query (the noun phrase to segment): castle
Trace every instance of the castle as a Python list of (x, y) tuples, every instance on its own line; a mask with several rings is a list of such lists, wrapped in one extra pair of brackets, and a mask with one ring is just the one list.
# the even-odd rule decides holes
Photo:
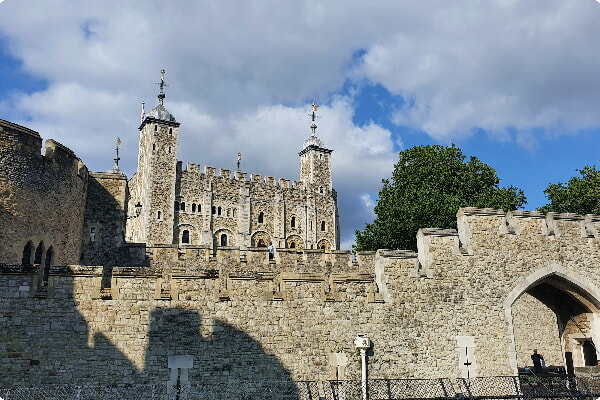
[[(232, 178), (230, 170), (220, 169), (218, 175), (213, 167), (206, 166), (202, 173), (198, 164), (188, 164), (184, 170), (181, 161), (176, 160), (180, 124), (164, 105), (164, 71), (160, 85), (159, 104), (144, 117), (140, 124), (138, 170), (129, 181), (118, 167), (118, 153), (112, 170), (106, 173), (90, 172), (71, 150), (51, 140), (47, 142), (44, 156), (40, 156), (41, 138), (38, 133), (5, 121), (1, 122), (4, 137), (2, 166), (6, 174), (6, 189), (17, 193), (3, 200), (10, 202), (5, 208), (22, 207), (26, 209), (5, 214), (4, 226), (19, 227), (5, 233), (7, 246), (0, 251), (0, 263), (48, 266), (55, 264), (116, 265), (151, 265), (152, 252), (139, 250), (145, 247), (171, 247), (179, 255), (207, 248), (214, 254), (217, 248), (261, 248), (322, 249), (332, 250), (339, 249), (339, 231), (336, 193), (332, 186), (331, 152), (316, 135), (315, 112), (317, 108), (313, 103), (312, 118), (312, 135), (306, 140), (300, 154), (300, 181), (293, 181), (251, 174), (236, 170)], [(26, 166), (26, 170), (14, 171), (20, 166)], [(29, 221), (32, 213), (36, 215), (35, 221)], [(68, 210), (69, 218), (60, 214)]]
[[(418, 252), (385, 249), (355, 254), (339, 250), (336, 196), (331, 183), (330, 153), (313, 133), (300, 153), (300, 182), (275, 180), (223, 170), (216, 176), (214, 169), (189, 165), (184, 170), (175, 160), (179, 124), (165, 108), (159, 94), (159, 104), (141, 123), (138, 171), (128, 182), (117, 166), (107, 173), (90, 172), (70, 149), (47, 139), (44, 156), (40, 154), (42, 138), (36, 131), (0, 120), (0, 327), (0, 388), (65, 383), (122, 384), (180, 382), (212, 384), (257, 380), (287, 381), (361, 379), (361, 361), (353, 342), (357, 334), (368, 335), (373, 344), (368, 353), (369, 378), (444, 378), (511, 375), (530, 363), (530, 349), (539, 348), (547, 363), (563, 367), (573, 374), (594, 373), (598, 360), (594, 344), (600, 341), (600, 216), (466, 208), (458, 211), (458, 231), (424, 228), (417, 234)], [(272, 260), (266, 247), (272, 243), (277, 248)]]

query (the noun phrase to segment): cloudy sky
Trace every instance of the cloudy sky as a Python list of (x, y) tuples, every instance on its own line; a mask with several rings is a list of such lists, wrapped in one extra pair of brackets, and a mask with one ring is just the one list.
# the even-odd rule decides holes
[(543, 191), (549, 183), (564, 182), (585, 165), (597, 165), (600, 154), (600, 4), (594, 0), (486, 0), (294, 1), (77, 0), (6, 0), (0, 3), (0, 117), (38, 131), (44, 139), (52, 138), (72, 149), (93, 172), (110, 170), (117, 136), (122, 140), (121, 167), (129, 177), (136, 170), (140, 102), (145, 101), (147, 110), (156, 106), (160, 69), (167, 70), (166, 106), (181, 124), (179, 160), (234, 170), (237, 152), (243, 153), (243, 171), (297, 180), (299, 175), (299, 152), (311, 129), (307, 114), (311, 101), (320, 104), (317, 134), (333, 152), (334, 187), (338, 190), (343, 249), (350, 249), (355, 231), (374, 219), (372, 209), (383, 179), (390, 175), (399, 151), (416, 145), (456, 143), (466, 156), (476, 156), (497, 170), (503, 186), (513, 185), (525, 190), (529, 211), (546, 203)]

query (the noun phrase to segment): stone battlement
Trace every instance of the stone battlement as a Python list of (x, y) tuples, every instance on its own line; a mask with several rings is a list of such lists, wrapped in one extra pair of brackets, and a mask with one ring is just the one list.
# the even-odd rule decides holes
[[(42, 148), (42, 139), (39, 133), (28, 128), (0, 119), (0, 151), (6, 152), (9, 151), (14, 152), (29, 153), (33, 156), (40, 156)], [(81, 162), (72, 150), (56, 141), (49, 138), (46, 142), (44, 150), (44, 157), (48, 160), (62, 164), (67, 164), (74, 163), (79, 166)]]
[(42, 139), (39, 133), (28, 128), (0, 119), (0, 148), (5, 150), (10, 149), (14, 151), (21, 151), (40, 154), (42, 145)]
[(230, 171), (232, 170), (220, 168), (217, 174), (217, 168), (210, 166), (204, 166), (202, 173), (200, 164), (187, 163), (186, 168), (182, 170), (182, 162), (178, 160), (177, 167), (177, 173), (179, 178), (191, 180), (195, 181), (210, 178), (220, 178), (227, 180), (241, 182), (247, 182), (269, 186), (274, 186), (286, 189), (301, 189), (305, 186), (299, 181), (294, 181), (283, 178), (277, 178), (270, 176), (263, 176), (259, 174), (245, 172), (240, 170)]

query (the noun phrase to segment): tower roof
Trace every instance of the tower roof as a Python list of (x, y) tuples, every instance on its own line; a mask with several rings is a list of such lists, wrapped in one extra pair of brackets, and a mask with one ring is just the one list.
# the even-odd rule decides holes
[(174, 116), (165, 108), (163, 104), (159, 104), (158, 106), (153, 109), (149, 112), (148, 113), (146, 117), (172, 122), (176, 122), (176, 120)]
[(312, 146), (320, 148), (324, 148), (325, 147), (323, 142), (316, 135), (312, 135), (304, 142), (303, 149), (305, 149)]
[(170, 86), (166, 84), (164, 79), (165, 75), (165, 71), (164, 68), (161, 72), (161, 82), (156, 82), (160, 87), (160, 91), (157, 96), (159, 100), (159, 104), (146, 115), (144, 117), (144, 113), (142, 108), (142, 125), (145, 118), (150, 118), (163, 121), (172, 122), (176, 122), (175, 118), (164, 106), (163, 101), (166, 96), (163, 90), (165, 86)]

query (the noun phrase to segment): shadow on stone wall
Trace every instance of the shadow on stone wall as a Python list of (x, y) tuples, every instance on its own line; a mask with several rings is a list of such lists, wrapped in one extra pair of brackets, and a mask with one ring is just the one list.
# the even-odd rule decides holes
[[(95, 326), (101, 329), (111, 329), (110, 324), (103, 321), (86, 321), (77, 308), (87, 305), (74, 297), (71, 277), (54, 277), (54, 286), (47, 298), (34, 296), (34, 280), (32, 272), (18, 274), (16, 266), (11, 266), (9, 276), (0, 264), (0, 356), (3, 372), (0, 376), (0, 388), (45, 386), (50, 385), (107, 385), (124, 386), (134, 384), (152, 384), (167, 385), (171, 372), (168, 365), (168, 356), (187, 355), (193, 357), (193, 366), (189, 371), (189, 383), (193, 385), (206, 385), (205, 391), (218, 390), (218, 385), (239, 382), (260, 383), (267, 379), (293, 384), (289, 373), (274, 356), (265, 353), (260, 344), (245, 333), (221, 321), (216, 321), (201, 334), (201, 316), (195, 310), (172, 308), (157, 308), (150, 311), (150, 323), (144, 368), (141, 372), (118, 348), (131, 348), (138, 338), (133, 339), (129, 342), (113, 343), (101, 332), (90, 334), (90, 327)], [(128, 319), (122, 308), (117, 308), (109, 301), (96, 300), (88, 306), (106, 308), (101, 314), (107, 316), (106, 307), (114, 310), (113, 320), (123, 321)], [(30, 289), (30, 293), (23, 293), (26, 287)]]
[[(207, 339), (201, 333), (201, 317), (196, 311), (177, 308), (157, 308), (151, 312), (149, 337), (144, 375), (169, 377), (168, 356), (181, 355), (193, 356), (193, 368), (189, 369), (189, 380), (191, 384), (205, 386), (204, 390), (210, 394), (211, 388), (217, 390), (226, 383), (244, 382), (259, 385), (266, 380), (293, 384), (289, 373), (273, 355), (266, 354), (261, 345), (247, 334), (222, 321), (215, 320), (213, 325), (205, 328)], [(239, 394), (236, 398), (241, 398), (243, 394), (241, 386)], [(228, 391), (231, 395), (231, 386)]]

